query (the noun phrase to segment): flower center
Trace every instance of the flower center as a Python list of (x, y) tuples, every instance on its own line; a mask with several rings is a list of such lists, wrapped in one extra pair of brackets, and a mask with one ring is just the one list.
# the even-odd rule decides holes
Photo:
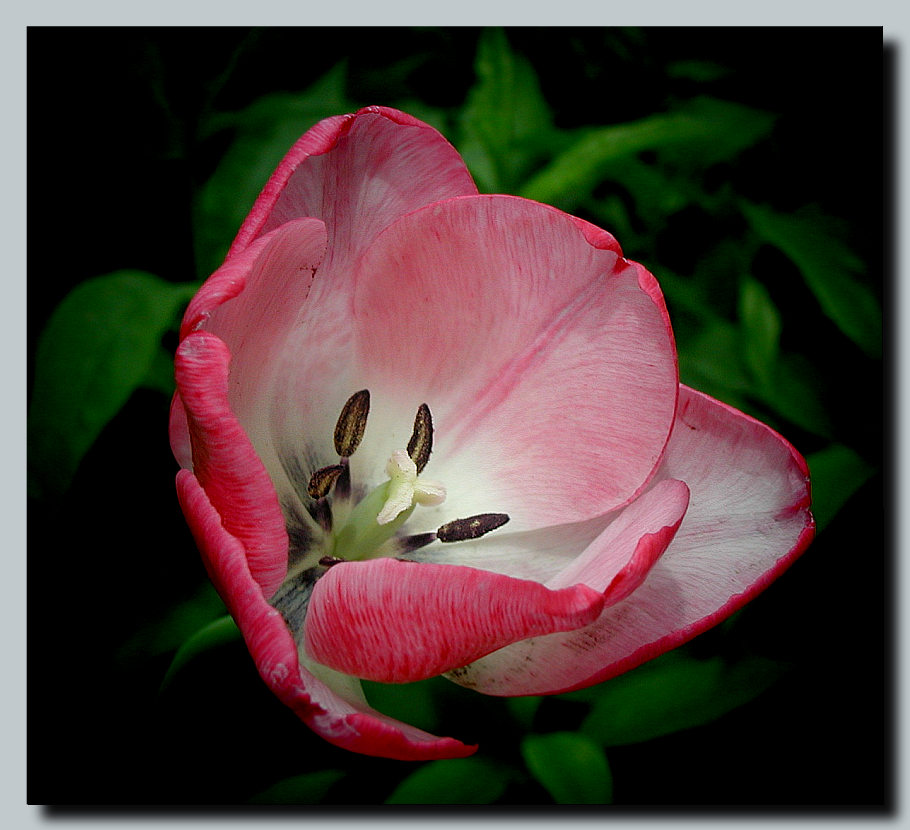
[(398, 449), (391, 454), (385, 469), (388, 479), (369, 492), (351, 509), (348, 503), (352, 493), (349, 458), (357, 449), (363, 437), (369, 412), (370, 397), (368, 390), (361, 390), (350, 397), (343, 407), (334, 432), (335, 447), (340, 463), (316, 469), (311, 476), (306, 490), (313, 501), (311, 512), (326, 534), (320, 565), (329, 567), (342, 561), (401, 555), (435, 541), (451, 542), (477, 538), (507, 522), (507, 514), (483, 514), (449, 522), (434, 532), (405, 536), (399, 532), (418, 505), (433, 506), (443, 503), (446, 497), (445, 486), (420, 477), (432, 453), (433, 425), (429, 407), (424, 403), (419, 407), (407, 449)]

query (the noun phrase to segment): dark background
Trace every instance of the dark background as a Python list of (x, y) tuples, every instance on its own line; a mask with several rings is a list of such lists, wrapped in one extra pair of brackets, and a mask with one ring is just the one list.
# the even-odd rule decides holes
[[(167, 432), (168, 398), (157, 389), (139, 388), (89, 451), (66, 494), (29, 500), (29, 801), (58, 804), (240, 803), (284, 775), (321, 766), (348, 771), (338, 804), (380, 803), (413, 765), (344, 754), (313, 735), (260, 684), (241, 645), (223, 649), (194, 667), (201, 680), (176, 696), (157, 693), (176, 646), (154, 632), (182, 625), (167, 612), (189, 600), (217, 605), (176, 502)], [(29, 195), (28, 324), (30, 385), (36, 341), (53, 308), (77, 283), (120, 268), (140, 268), (177, 283), (200, 279), (192, 202), (224, 153), (231, 136), (204, 130), (211, 113), (242, 110), (265, 93), (305, 89), (346, 58), (348, 98), (358, 105), (417, 101), (446, 113), (457, 113), (473, 84), (477, 29), (31, 29), (29, 33)], [(769, 247), (756, 256), (755, 272), (781, 310), (785, 348), (808, 356), (825, 387), (839, 391), (829, 412), (840, 439), (876, 470), (791, 570), (748, 608), (738, 623), (739, 638), (794, 667), (756, 700), (707, 725), (609, 751), (617, 804), (842, 808), (892, 804), (891, 563), (886, 553), (883, 453), (882, 365), (858, 353), (818, 311), (791, 263)], [(772, 136), (721, 171), (707, 170), (704, 188), (713, 189), (712, 175), (725, 175), (745, 198), (786, 212), (810, 203), (843, 222), (846, 242), (867, 266), (863, 277), (880, 300), (890, 287), (889, 225), (883, 219), (881, 29), (518, 29), (506, 30), (511, 47), (531, 61), (559, 128), (641, 120), (701, 91), (779, 115)], [(521, 735), (502, 723), (500, 702), (453, 693), (444, 728), (493, 757), (509, 757)], [(655, 236), (649, 250), (624, 250), (659, 275), (661, 265), (684, 274), (699, 256), (708, 217), (693, 208)], [(534, 730), (577, 728), (581, 704), (555, 699), (542, 703)], [(695, 60), (724, 67), (725, 73), (706, 82), (668, 72), (668, 67)], [(546, 803), (546, 794), (534, 782), (506, 790), (502, 804)], [(807, 455), (824, 447), (817, 435), (783, 424), (784, 433)], [(709, 631), (692, 646), (710, 651), (719, 635)], [(894, 54), (885, 53), (886, 106)]]

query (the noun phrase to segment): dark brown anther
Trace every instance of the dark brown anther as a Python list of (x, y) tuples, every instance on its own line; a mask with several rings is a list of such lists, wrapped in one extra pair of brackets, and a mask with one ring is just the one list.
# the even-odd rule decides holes
[(479, 538), (487, 533), (500, 527), (509, 521), (508, 514), (489, 513), (487, 514), (479, 514), (468, 518), (455, 520), (440, 527), (435, 533), (440, 542), (455, 542)]
[(314, 499), (319, 499), (325, 497), (330, 491), (338, 478), (345, 469), (344, 465), (332, 465), (316, 470), (311, 477), (307, 489), (308, 494)]
[(318, 564), (324, 567), (328, 568), (338, 564), (342, 562), (347, 561), (342, 558), (331, 556), (325, 556), (319, 559)]
[(426, 403), (422, 403), (418, 409), (412, 434), (407, 446), (407, 452), (416, 465), (418, 475), (423, 471), (429, 459), (432, 449), (433, 426), (430, 410)]
[(346, 402), (337, 421), (334, 433), (334, 444), (338, 455), (344, 458), (351, 456), (360, 444), (364, 433), (370, 406), (370, 393), (365, 389), (353, 394)]

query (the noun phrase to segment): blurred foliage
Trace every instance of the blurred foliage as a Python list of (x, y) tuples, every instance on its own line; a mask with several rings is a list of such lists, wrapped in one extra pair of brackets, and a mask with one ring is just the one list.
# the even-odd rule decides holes
[(162, 689), (166, 689), (172, 680), (180, 671), (182, 667), (188, 663), (196, 656), (227, 643), (233, 643), (242, 637), (232, 617), (228, 615), (220, 617), (196, 631), (181, 644), (177, 650), (162, 682)]
[(121, 271), (88, 280), (75, 288), (55, 310), (38, 343), (35, 384), (29, 414), (29, 490), (34, 494), (58, 495), (66, 491), (80, 461), (106, 424), (119, 412), (130, 396), (159, 365), (162, 337), (194, 293), (197, 286), (173, 284), (143, 272)]
[(480, 33), (475, 62), (476, 81), (469, 91), (460, 120), (461, 134), (457, 146), (470, 169), (481, 192), (515, 193), (536, 162), (547, 157), (553, 145), (561, 143), (558, 134), (554, 129), (550, 110), (541, 93), (533, 67), (527, 59), (511, 50), (505, 33), (497, 28)]
[(521, 748), (524, 761), (534, 777), (543, 785), (556, 804), (609, 804), (612, 800), (612, 779), (606, 756), (601, 748), (584, 734), (569, 732), (554, 732), (543, 735), (529, 735), (523, 740)]
[(262, 805), (280, 805), (313, 804), (318, 803), (324, 799), (332, 785), (344, 778), (345, 774), (344, 770), (329, 769), (290, 777), (276, 783), (262, 792), (255, 795), (249, 799), (251, 804)]
[[(679, 34), (665, 30), (405, 30), (205, 30), (137, 31), (85, 34), (95, 49), (54, 31), (30, 32), (30, 55), (49, 64), (43, 99), (89, 106), (84, 153), (99, 143), (96, 166), (73, 167), (69, 226), (61, 230), (71, 266), (61, 271), (54, 251), (33, 245), (30, 302), (29, 476), (32, 583), (41, 608), (55, 609), (42, 631), (57, 637), (61, 619), (79, 626), (83, 644), (56, 660), (54, 670), (83, 681), (68, 709), (82, 711), (75, 721), (59, 710), (45, 667), (36, 668), (37, 706), (54, 737), (55, 759), (38, 758), (31, 801), (301, 804), (522, 804), (741, 803), (880, 803), (885, 786), (881, 703), (883, 651), (882, 350), (881, 220), (869, 206), (879, 144), (857, 145), (862, 133), (834, 116), (844, 89), (875, 83), (876, 33), (775, 34), (775, 55), (731, 31)], [(166, 427), (178, 314), (202, 279), (216, 268), (267, 177), (296, 139), (317, 120), (375, 102), (399, 107), (439, 128), (462, 153), (482, 191), (512, 193), (557, 205), (607, 229), (660, 279), (674, 325), (682, 380), (772, 424), (807, 455), (820, 536), (792, 573), (716, 630), (605, 684), (565, 695), (501, 700), (480, 696), (438, 679), (403, 686), (363, 685), (377, 709), (426, 729), (482, 744), (477, 757), (415, 765), (354, 756), (316, 738), (269, 694), (252, 668), (236, 628), (208, 582), (173, 497)], [(866, 602), (863, 625), (838, 623), (846, 596)], [(852, 740), (866, 775), (829, 760)], [(57, 129), (36, 130), (37, 158), (56, 152)], [(100, 212), (113, 226), (102, 243), (86, 250)], [(77, 94), (88, 79), (97, 82), (98, 108)], [(44, 565), (55, 568), (57, 588), (45, 588)], [(756, 745), (776, 754), (768, 774)], [(42, 166), (35, 179), (50, 186), (51, 169)], [(851, 681), (838, 667), (851, 654)], [(830, 167), (852, 153), (833, 181)]]
[[(654, 115), (632, 123), (582, 131), (582, 135), (523, 186), (520, 195), (571, 210), (583, 202), (606, 177), (621, 184), (639, 197), (652, 200), (649, 206), (661, 213), (674, 212), (701, 193), (686, 193), (686, 181), (672, 181), (679, 167), (700, 170), (734, 156), (769, 131), (773, 120), (769, 115), (737, 104), (700, 96), (686, 102), (672, 112)], [(641, 162), (640, 153), (654, 152), (654, 163)]]
[(386, 804), (412, 804), (435, 805), (470, 804), (491, 804), (496, 802), (503, 793), (511, 773), (508, 767), (494, 764), (481, 757), (474, 756), (461, 759), (444, 760), (426, 763), (410, 774), (399, 784), (386, 800)]
[(753, 227), (762, 239), (776, 246), (794, 262), (824, 311), (842, 331), (871, 357), (882, 356), (882, 310), (872, 291), (854, 276), (864, 272), (865, 264), (843, 243), (844, 229), (835, 221), (810, 208), (785, 216), (769, 209), (743, 203), (742, 208)]
[(313, 124), (327, 117), (355, 110), (357, 105), (345, 97), (346, 66), (342, 61), (303, 93), (277, 92), (262, 96), (240, 111), (227, 113), (214, 113), (205, 126), (204, 140), (226, 134), (230, 143), (215, 171), (200, 188), (195, 206), (194, 222), (199, 277), (204, 278), (217, 268), (226, 254), (230, 243), (271, 173), (301, 134), (300, 124)]
[(670, 733), (708, 723), (758, 696), (784, 674), (785, 666), (780, 662), (753, 655), (733, 660), (718, 656), (707, 659), (695, 659), (678, 650), (661, 656), (605, 685), (594, 696), (576, 692), (591, 701), (592, 707), (581, 726), (581, 731), (605, 747), (643, 742)]

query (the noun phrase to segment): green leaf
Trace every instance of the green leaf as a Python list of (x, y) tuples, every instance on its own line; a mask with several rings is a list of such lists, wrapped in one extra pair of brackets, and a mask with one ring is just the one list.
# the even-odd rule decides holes
[(880, 357), (882, 350), (882, 310), (873, 291), (857, 278), (865, 272), (865, 265), (844, 243), (840, 229), (833, 220), (810, 210), (805, 210), (789, 215), (780, 214), (769, 208), (742, 202), (741, 207), (756, 232), (762, 239), (780, 249), (799, 269), (806, 283), (815, 296), (824, 312), (840, 329), (870, 357)]
[(196, 285), (172, 284), (145, 272), (125, 270), (90, 279), (76, 287), (56, 308), (38, 342), (33, 392), (28, 421), (29, 489), (35, 496), (56, 496), (65, 492), (80, 462), (105, 425), (115, 416), (136, 388), (145, 381), (159, 357), (161, 336), (177, 321), (177, 315), (196, 289)]
[(174, 356), (169, 350), (161, 346), (156, 350), (145, 376), (139, 385), (143, 388), (157, 391), (168, 397), (172, 396), (175, 390), (174, 361)]
[(502, 29), (484, 29), (479, 39), (475, 63), (476, 83), (469, 92), (462, 116), (462, 135), (458, 147), (482, 192), (512, 192), (541, 152), (542, 144), (553, 130), (550, 111), (541, 93), (536, 74), (531, 64), (520, 54), (513, 52)]
[(693, 169), (704, 169), (713, 164), (733, 159), (744, 150), (755, 145), (770, 133), (776, 119), (774, 114), (737, 103), (706, 96), (701, 96), (685, 102), (670, 115), (677, 120), (677, 136), (656, 149), (660, 158)]
[(372, 707), (395, 719), (404, 721), (426, 731), (432, 732), (436, 731), (439, 721), (436, 705), (434, 699), (434, 690), (449, 682), (441, 678), (432, 678), (419, 682), (400, 684), (390, 684), (361, 680), (363, 690)]
[(782, 356), (776, 367), (774, 383), (769, 387), (756, 387), (753, 391), (754, 397), (783, 418), (812, 434), (827, 438), (833, 434), (833, 427), (828, 409), (823, 398), (824, 390), (822, 381), (817, 370), (806, 357), (796, 354), (787, 354)]
[[(749, 324), (757, 330), (748, 334), (744, 330), (721, 318), (704, 314), (703, 319), (707, 321), (694, 337), (679, 338), (677, 342), (681, 382), (698, 389), (765, 420), (766, 413), (756, 410), (757, 403), (810, 433), (829, 438), (834, 430), (822, 398), (821, 383), (817, 373), (805, 358), (799, 355), (781, 355), (773, 364), (758, 361), (770, 360), (774, 323), (753, 321)], [(766, 337), (765, 347), (759, 346), (759, 354), (750, 356), (747, 344), (749, 336), (760, 341)], [(756, 369), (767, 374), (768, 380), (753, 375)], [(678, 284), (667, 293), (674, 298)], [(769, 313), (767, 308), (754, 315)], [(760, 348), (766, 349), (763, 357)], [(672, 279), (666, 286), (673, 286)]]
[(664, 219), (687, 206), (693, 198), (689, 188), (669, 175), (667, 171), (652, 163), (646, 163), (633, 156), (625, 158), (623, 164), (613, 166), (608, 170), (609, 179), (623, 186), (634, 201), (638, 216), (647, 218), (649, 230), (652, 234), (657, 232), (664, 223)]
[(739, 306), (742, 334), (742, 346), (745, 363), (761, 386), (769, 389), (773, 386), (779, 349), (780, 332), (782, 327), (780, 315), (769, 294), (763, 285), (751, 277), (744, 277), (742, 281)]
[(686, 79), (700, 83), (708, 83), (721, 78), (730, 74), (732, 70), (714, 62), (698, 60), (682, 60), (667, 65), (667, 72), (670, 77)]
[(422, 766), (402, 781), (386, 800), (385, 804), (492, 804), (501, 796), (513, 774), (509, 768), (475, 757), (435, 761)]
[(725, 398), (725, 393), (729, 391), (740, 393), (749, 392), (753, 385), (743, 362), (741, 344), (741, 333), (736, 326), (723, 319), (716, 318), (700, 329), (695, 337), (677, 345), (681, 379), (684, 383)]
[(773, 116), (735, 103), (709, 98), (698, 98), (669, 113), (654, 115), (638, 121), (598, 128), (587, 132), (528, 181), (520, 192), (522, 196), (566, 208), (573, 206), (630, 158), (644, 151), (657, 151), (679, 163), (700, 168), (732, 157), (764, 136), (773, 124)]
[(346, 776), (346, 772), (342, 770), (328, 769), (293, 776), (278, 782), (249, 800), (254, 804), (317, 804), (322, 802), (331, 787)]
[(278, 92), (263, 96), (241, 111), (214, 115), (204, 128), (207, 135), (229, 130), (234, 133), (234, 139), (215, 171), (199, 192), (195, 207), (195, 229), (198, 271), (201, 277), (206, 277), (221, 264), (232, 240), (273, 171), (295, 142), (310, 128), (324, 118), (357, 109), (357, 105), (345, 96), (347, 69), (342, 61), (304, 92)]
[(512, 716), (521, 726), (526, 731), (531, 731), (535, 717), (543, 698), (536, 696), (512, 697), (506, 699), (506, 706)]
[(529, 735), (523, 741), (521, 747), (522, 755), (530, 772), (545, 788), (557, 804), (607, 804), (612, 802), (612, 777), (606, 756), (602, 749), (585, 735), (569, 732), (555, 732), (543, 735)]
[(205, 626), (190, 637), (177, 651), (166, 673), (161, 686), (162, 691), (166, 690), (171, 684), (180, 671), (198, 656), (210, 650), (239, 640), (242, 636), (232, 617), (228, 616), (223, 616)]
[(678, 312), (684, 312), (690, 315), (702, 325), (713, 324), (722, 320), (717, 310), (713, 307), (712, 299), (707, 291), (694, 279), (669, 272), (662, 268), (659, 273), (659, 284), (667, 303), (671, 318), (675, 323), (675, 317)]
[(784, 665), (756, 655), (729, 662), (720, 657), (698, 660), (673, 652), (644, 665), (599, 687), (599, 695), (580, 730), (601, 745), (610, 746), (632, 744), (708, 723), (755, 698), (784, 674)]
[(839, 444), (833, 444), (824, 450), (811, 454), (807, 458), (812, 484), (812, 510), (819, 530), (825, 528), (847, 501), (876, 471), (850, 448)]
[(205, 581), (193, 596), (175, 604), (169, 603), (166, 608), (129, 636), (117, 652), (117, 661), (125, 664), (131, 661), (144, 660), (173, 652), (201, 629), (225, 614), (225, 605), (209, 581)]

